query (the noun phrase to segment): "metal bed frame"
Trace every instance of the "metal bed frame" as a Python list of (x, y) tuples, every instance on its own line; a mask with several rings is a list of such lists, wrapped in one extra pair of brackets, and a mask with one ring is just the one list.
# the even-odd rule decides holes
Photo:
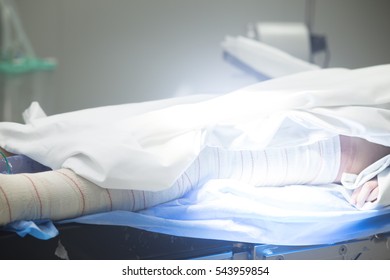
[(47, 260), (52, 259), (86, 259), (90, 260), (107, 259), (113, 260), (134, 259), (142, 260), (159, 259), (177, 260), (182, 259), (215, 260), (355, 260), (359, 259), (370, 260), (377, 260), (390, 259), (390, 234), (377, 235), (361, 239), (326, 245), (300, 246), (283, 246), (264, 244), (256, 244), (217, 240), (202, 239), (174, 236), (151, 232), (123, 226), (106, 226), (79, 224), (71, 224), (57, 225), (60, 233), (57, 237), (47, 240), (40, 240), (30, 236), (22, 238), (12, 232), (0, 231), (0, 259), (7, 259), (11, 260), (22, 259), (26, 260), (33, 259)]

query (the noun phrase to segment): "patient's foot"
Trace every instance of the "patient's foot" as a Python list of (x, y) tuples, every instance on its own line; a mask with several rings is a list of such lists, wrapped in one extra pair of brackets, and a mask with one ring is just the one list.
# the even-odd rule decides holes
[(383, 157), (390, 154), (390, 147), (385, 146), (378, 144), (373, 143), (361, 138), (356, 137), (340, 136), (341, 156), (340, 167), (338, 175), (335, 182), (339, 183), (341, 179), (343, 173), (347, 173), (358, 174), (367, 167)]
[(364, 184), (358, 188), (354, 190), (354, 191), (351, 198), (351, 203), (357, 207), (358, 208), (359, 208), (363, 207), (366, 202), (373, 202), (377, 200), (379, 191), (377, 178), (374, 179), (369, 181)]
[[(341, 152), (341, 161), (339, 173), (335, 182), (340, 182), (341, 177), (344, 172), (354, 174), (358, 174), (373, 163), (390, 153), (390, 147), (385, 146), (373, 143), (370, 142), (361, 138), (354, 137), (340, 136)], [(379, 190), (377, 178), (375, 178), (367, 182), (355, 190), (352, 195), (351, 203), (360, 209), (366, 202), (373, 202), (378, 199)]]

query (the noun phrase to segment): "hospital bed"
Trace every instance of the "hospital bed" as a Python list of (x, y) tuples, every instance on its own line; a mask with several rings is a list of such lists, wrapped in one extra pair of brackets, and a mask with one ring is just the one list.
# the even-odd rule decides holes
[[(373, 259), (390, 259), (390, 211), (383, 211), (367, 216), (358, 214), (359, 219), (353, 218), (344, 220), (336, 218), (324, 219), (325, 226), (320, 223), (307, 225), (285, 221), (283, 225), (278, 225), (280, 217), (275, 222), (258, 220), (259, 228), (265, 227), (271, 233), (255, 238), (275, 237), (280, 243), (261, 243), (250, 241), (250, 236), (244, 236), (243, 231), (237, 235), (228, 235), (229, 231), (237, 231), (237, 227), (244, 224), (231, 225), (224, 231), (219, 232), (214, 228), (205, 229), (200, 220), (190, 220), (190, 233), (185, 231), (188, 223), (187, 217), (164, 217), (163, 212), (167, 210), (172, 211), (179, 202), (175, 200), (137, 213), (107, 213), (95, 214), (53, 224), (49, 221), (36, 221), (38, 232), (32, 227), (5, 226), (0, 233), (0, 259), (162, 259), (245, 260), (335, 259), (340, 260)], [(314, 191), (304, 187), (301, 191), (298, 187), (286, 188), (286, 193)], [(186, 205), (187, 212), (191, 212), (191, 207), (200, 207), (199, 212), (208, 211), (206, 207), (202, 211), (202, 200), (198, 205)], [(270, 200), (275, 193), (271, 190), (260, 193)], [(340, 222), (340, 226), (327, 231), (331, 224)], [(121, 215), (128, 221), (128, 225), (122, 225)], [(222, 188), (222, 192), (229, 193), (228, 188)], [(218, 186), (213, 184), (213, 195)], [(176, 206), (179, 213), (183, 211), (180, 206)], [(244, 192), (236, 198), (243, 199)], [(316, 192), (324, 194), (319, 187)], [(154, 217), (154, 213), (159, 213), (160, 217)], [(222, 218), (211, 223), (222, 222)], [(311, 236), (321, 236), (317, 240)], [(296, 245), (305, 241), (306, 245)], [(58, 232), (53, 233), (53, 226)], [(281, 196), (281, 202), (286, 203)], [(273, 227), (279, 228), (273, 232)], [(205, 192), (209, 191), (206, 185)], [(316, 204), (321, 201), (312, 201)], [(221, 209), (221, 214), (226, 211)], [(231, 194), (238, 190), (232, 190)], [(292, 218), (298, 218), (294, 214)], [(292, 228), (298, 226), (296, 230)]]
[[(41, 227), (27, 227), (20, 228), (18, 223), (0, 233), (0, 257), (6, 259), (173, 259), (364, 259), (390, 259), (390, 207), (360, 211), (347, 202), (341, 193), (339, 184), (324, 187), (298, 186), (248, 188), (233, 181), (215, 180), (193, 190), (183, 197), (137, 212), (128, 212), (118, 211), (94, 214), (55, 223), (56, 230), (52, 233), (54, 225), (49, 221)], [(28, 235), (22, 238), (8, 230), (39, 237), (40, 239)], [(359, 85), (352, 85), (354, 92), (358, 92)], [(376, 89), (379, 96), (386, 93)], [(52, 229), (51, 234), (46, 233), (45, 229)], [(377, 68), (372, 70), (381, 73), (381, 68)], [(384, 127), (388, 133), (388, 127), (385, 122)], [(258, 111), (258, 104), (254, 109)]]

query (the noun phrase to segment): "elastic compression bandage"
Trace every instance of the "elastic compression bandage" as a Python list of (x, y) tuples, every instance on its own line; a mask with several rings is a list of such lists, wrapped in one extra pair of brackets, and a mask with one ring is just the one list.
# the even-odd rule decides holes
[(339, 136), (305, 146), (301, 146), (282, 149), (269, 149), (262, 151), (228, 151), (217, 148), (205, 148), (194, 162), (176, 181), (172, 187), (166, 190), (155, 192), (132, 190), (107, 189), (99, 187), (75, 174), (72, 170), (63, 169), (45, 172), (8, 175), (0, 174), (0, 225), (19, 220), (28, 220), (48, 218), (54, 220), (58, 220), (80, 216), (93, 213), (117, 210), (135, 211), (146, 208), (181, 197), (193, 187), (201, 186), (209, 179), (236, 179), (257, 186), (282, 186), (292, 184), (324, 184), (333, 182), (338, 174), (340, 163), (340, 149)]
[(341, 154), (339, 137), (338, 136), (308, 145), (284, 148), (278, 148), (255, 151), (231, 151), (215, 148), (207, 148), (202, 151), (198, 158), (188, 169), (178, 181), (178, 184), (180, 180), (184, 183), (186, 179), (196, 184), (201, 183), (206, 180), (213, 179), (236, 179), (257, 186), (280, 186), (292, 184), (311, 184), (316, 185), (330, 183), (334, 182), (338, 174), (340, 166), (340, 158)]

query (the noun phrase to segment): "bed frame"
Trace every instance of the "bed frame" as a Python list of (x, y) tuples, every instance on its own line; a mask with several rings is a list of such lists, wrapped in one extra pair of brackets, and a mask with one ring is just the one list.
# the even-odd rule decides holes
[(270, 245), (181, 237), (150, 232), (133, 228), (121, 226), (106, 226), (79, 224), (71, 224), (57, 225), (60, 233), (57, 237), (47, 240), (40, 240), (30, 236), (22, 238), (12, 232), (0, 231), (0, 259), (16, 260), (21, 259), (28, 260), (37, 259), (41, 260), (60, 259), (96, 260), (101, 259), (119, 260), (128, 259), (165, 259), (172, 260), (176, 259), (253, 260), (281, 260), (288, 259), (305, 260), (309, 259), (320, 260), (390, 259), (390, 234), (377, 235), (362, 239), (329, 245), (313, 246), (282, 246)]

